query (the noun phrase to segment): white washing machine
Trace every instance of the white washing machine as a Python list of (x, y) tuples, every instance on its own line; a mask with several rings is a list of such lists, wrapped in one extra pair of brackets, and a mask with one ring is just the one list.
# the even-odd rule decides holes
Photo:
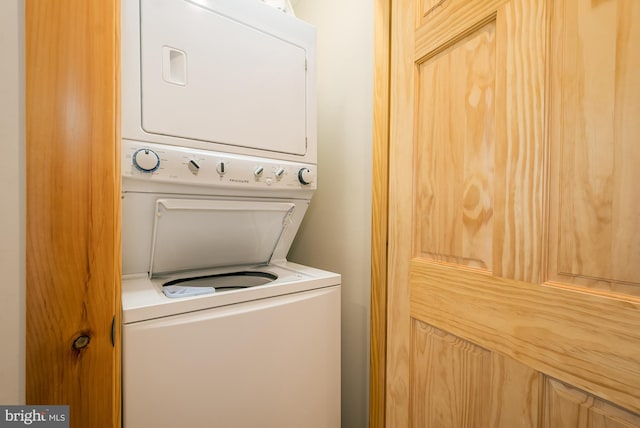
[(122, 3), (123, 63), (122, 147), (123, 353), (123, 428), (172, 427), (338, 427), (340, 423), (340, 275), (288, 262), (285, 258), (316, 188), (315, 91), (315, 31), (307, 24), (255, 0), (129, 0)]

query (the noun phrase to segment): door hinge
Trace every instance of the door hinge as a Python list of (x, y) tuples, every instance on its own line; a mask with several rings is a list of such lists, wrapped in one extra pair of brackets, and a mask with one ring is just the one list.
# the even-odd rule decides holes
[(116, 324), (115, 326), (116, 319), (115, 314), (112, 319), (111, 334), (111, 338), (112, 346), (115, 347), (115, 342), (116, 328)]

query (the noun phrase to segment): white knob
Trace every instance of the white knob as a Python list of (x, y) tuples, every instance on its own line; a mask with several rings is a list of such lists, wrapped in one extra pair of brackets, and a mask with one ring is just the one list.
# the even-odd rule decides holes
[(226, 172), (226, 165), (224, 161), (217, 162), (216, 169), (219, 175), (224, 175)]
[(301, 168), (298, 172), (298, 178), (299, 182), (303, 185), (307, 185), (311, 184), (314, 180), (315, 178), (315, 174), (308, 168)]
[(264, 171), (264, 168), (260, 166), (254, 170), (254, 176), (257, 178), (262, 176)]
[(192, 159), (192, 160), (189, 161), (188, 166), (188, 167), (192, 174), (197, 175), (200, 169), (200, 165), (198, 162), (198, 161)]
[(154, 172), (159, 168), (160, 164), (160, 160), (158, 155), (151, 149), (144, 148), (138, 150), (133, 154), (132, 159), (133, 164), (139, 171), (144, 172)]
[(285, 169), (280, 167), (275, 170), (275, 175), (277, 179), (281, 179), (285, 172)]

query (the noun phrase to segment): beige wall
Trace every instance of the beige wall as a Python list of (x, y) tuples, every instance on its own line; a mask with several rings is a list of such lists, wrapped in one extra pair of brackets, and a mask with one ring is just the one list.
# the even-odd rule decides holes
[(372, 142), (373, 20), (373, 0), (299, 0), (294, 2), (297, 16), (318, 28), (318, 188), (299, 234), (289, 255), (290, 260), (341, 273), (343, 286), (342, 293), (342, 426), (346, 428), (363, 428), (368, 426), (370, 277), (371, 158)]
[(3, 0), (0, 4), (0, 51), (2, 55), (0, 62), (0, 147), (2, 151), (0, 158), (0, 198), (2, 205), (0, 212), (0, 270), (2, 277), (0, 290), (0, 404), (24, 404), (24, 381), (25, 283), (25, 209), (24, 136), (24, 0)]

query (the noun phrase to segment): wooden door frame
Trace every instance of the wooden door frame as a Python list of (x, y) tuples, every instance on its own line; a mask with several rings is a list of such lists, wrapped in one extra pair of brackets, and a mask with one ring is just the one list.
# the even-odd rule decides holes
[(371, 298), (370, 321), (370, 377), (369, 424), (370, 428), (381, 428), (385, 426), (386, 386), (387, 278), (388, 212), (388, 173), (389, 151), (390, 85), (391, 10), (392, 0), (376, 0), (374, 6), (374, 73), (373, 77), (374, 87), (372, 159), (372, 210), (371, 251)]

